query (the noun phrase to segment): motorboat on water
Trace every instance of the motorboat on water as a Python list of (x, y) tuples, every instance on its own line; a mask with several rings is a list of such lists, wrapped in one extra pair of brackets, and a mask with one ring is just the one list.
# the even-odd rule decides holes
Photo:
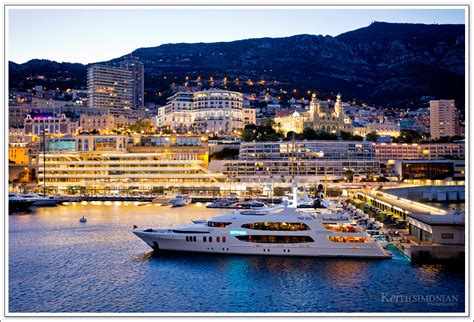
[(27, 211), (35, 202), (34, 200), (28, 199), (19, 194), (9, 194), (9, 212), (18, 212)]
[(172, 207), (180, 207), (189, 205), (192, 201), (192, 198), (188, 196), (183, 196), (179, 195), (175, 197), (172, 202)]
[(82, 216), (79, 221), (81, 223), (86, 223), (87, 221), (88, 220), (84, 217), (86, 216)]
[(214, 217), (208, 220), (196, 220), (192, 224), (166, 229), (139, 229), (135, 226), (132, 232), (155, 250), (194, 252), (226, 254), (237, 254), (275, 256), (348, 257), (375, 258), (390, 258), (391, 254), (383, 248), (360, 227), (351, 220), (348, 215), (340, 214), (318, 214), (314, 215), (302, 212), (297, 207), (297, 196), (294, 192), (293, 202), (270, 208), (234, 211), (226, 215)]
[(58, 205), (59, 199), (55, 197), (51, 197), (39, 195), (37, 194), (31, 193), (29, 194), (22, 194), (21, 197), (27, 200), (29, 200), (33, 201), (33, 206), (36, 207), (53, 207)]

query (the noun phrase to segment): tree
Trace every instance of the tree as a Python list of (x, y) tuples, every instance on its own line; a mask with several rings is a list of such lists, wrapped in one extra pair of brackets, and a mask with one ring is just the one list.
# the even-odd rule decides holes
[(393, 139), (393, 142), (398, 143), (420, 143), (421, 139), (421, 135), (417, 132), (412, 130), (404, 130), (400, 132), (400, 136)]
[(129, 130), (134, 132), (141, 133), (141, 132), (145, 133), (149, 133), (153, 132), (153, 126), (150, 120), (139, 120), (129, 127)]
[(376, 142), (379, 137), (379, 135), (375, 132), (371, 132), (366, 135), (366, 139), (369, 141)]
[(346, 172), (345, 170), (345, 175), (347, 179), (348, 182), (353, 182), (354, 172), (351, 170), (347, 170)]

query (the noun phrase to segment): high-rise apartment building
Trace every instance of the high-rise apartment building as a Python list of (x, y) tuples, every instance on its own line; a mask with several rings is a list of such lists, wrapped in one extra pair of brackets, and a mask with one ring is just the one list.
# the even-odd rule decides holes
[(430, 100), (430, 131), (432, 139), (438, 139), (442, 137), (449, 137), (457, 135), (458, 121), (457, 113), (454, 100)]
[(120, 67), (124, 68), (132, 72), (132, 108), (139, 109), (144, 109), (144, 65), (137, 57), (129, 56), (124, 59), (120, 64)]
[(107, 109), (118, 111), (126, 109), (131, 109), (133, 105), (133, 72), (124, 68), (111, 67), (102, 65), (94, 65), (89, 67), (87, 73), (88, 97), (88, 106), (95, 108), (109, 108)]

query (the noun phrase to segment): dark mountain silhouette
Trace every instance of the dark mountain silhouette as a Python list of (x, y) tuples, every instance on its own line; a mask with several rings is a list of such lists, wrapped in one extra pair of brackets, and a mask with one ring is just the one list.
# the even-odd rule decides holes
[[(145, 63), (145, 84), (147, 95), (146, 100), (155, 100), (155, 93), (168, 91), (171, 83), (183, 83), (186, 75), (192, 79), (200, 75), (205, 80), (212, 76), (218, 78), (226, 76), (230, 79), (251, 80), (266, 79), (266, 87), (297, 89), (295, 96), (300, 97), (309, 89), (324, 93), (341, 92), (345, 98), (354, 97), (370, 103), (404, 107), (424, 96), (433, 96), (439, 98), (454, 98), (462, 104), (464, 100), (464, 75), (465, 25), (435, 25), (374, 22), (367, 27), (344, 33), (338, 36), (303, 35), (281, 38), (266, 38), (250, 39), (228, 42), (167, 44), (155, 47), (137, 49), (131, 53)], [(86, 69), (88, 65), (54, 62), (46, 60), (32, 60), (23, 64), (10, 63), (10, 87), (19, 89), (43, 84), (49, 88), (86, 86)], [(122, 57), (103, 63), (116, 64)], [(46, 80), (35, 79), (34, 75), (44, 75)], [(246, 87), (241, 90), (253, 90)], [(271, 85), (273, 81), (279, 85)]]

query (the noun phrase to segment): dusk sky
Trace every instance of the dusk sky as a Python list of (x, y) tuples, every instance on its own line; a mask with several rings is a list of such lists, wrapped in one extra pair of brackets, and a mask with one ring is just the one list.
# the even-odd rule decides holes
[(281, 37), (299, 34), (318, 34), (335, 36), (344, 32), (367, 26), (373, 21), (438, 24), (465, 24), (465, 13), (463, 9), (295, 9), (211, 9), (203, 7), (196, 9), (161, 9), (156, 7), (148, 9), (17, 9), (9, 9), (8, 14), (8, 59), (17, 63), (23, 63), (34, 58), (49, 59), (59, 61), (89, 63), (107, 60), (121, 56), (141, 47), (151, 47), (166, 43), (230, 41), (249, 38), (268, 37)]

